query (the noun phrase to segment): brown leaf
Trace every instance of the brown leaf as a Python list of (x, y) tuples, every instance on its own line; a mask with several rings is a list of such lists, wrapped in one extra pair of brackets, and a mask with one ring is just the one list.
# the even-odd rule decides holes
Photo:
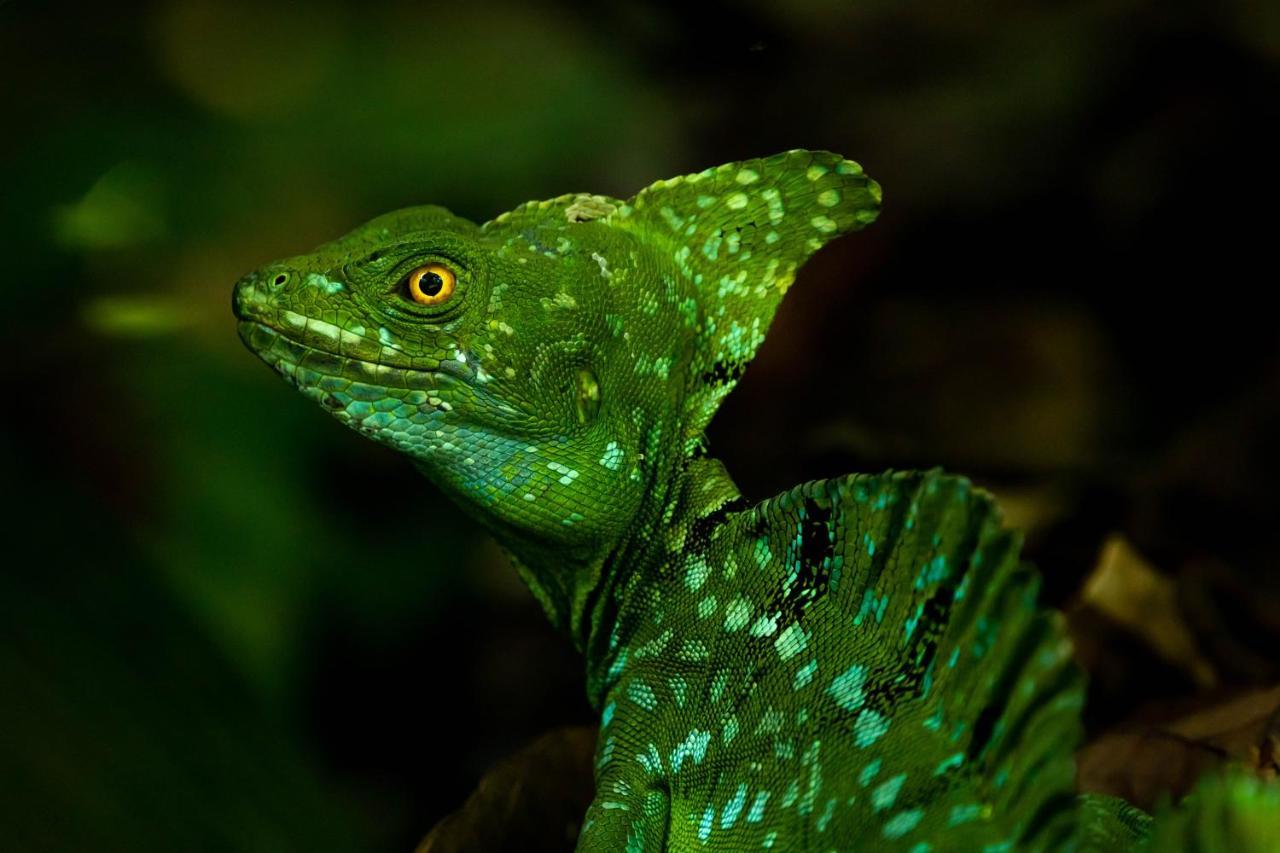
[(1220, 766), (1226, 757), (1211, 747), (1181, 738), (1167, 732), (1152, 729), (1104, 735), (1083, 748), (1077, 755), (1077, 789), (1081, 792), (1118, 796), (1149, 812), (1165, 793), (1179, 799), (1189, 792), (1201, 775)]
[(1201, 650), (1179, 607), (1176, 587), (1173, 581), (1161, 574), (1142, 557), (1121, 534), (1113, 534), (1105, 542), (1096, 567), (1086, 582), (1082, 594), (1082, 603), (1097, 610), (1143, 639), (1162, 659), (1186, 671), (1201, 689), (1217, 685), (1218, 678), (1213, 666)]
[[(1077, 788), (1083, 792), (1110, 794), (1121, 797), (1149, 811), (1164, 793), (1179, 798), (1189, 792), (1201, 775), (1228, 764), (1243, 766), (1266, 779), (1275, 779), (1280, 769), (1280, 686), (1207, 701), (1202, 698), (1165, 721), (1103, 735), (1077, 754)], [(1168, 706), (1152, 708), (1146, 713), (1149, 718), (1170, 712)]]
[(499, 763), (486, 774), (463, 806), (439, 822), (419, 845), (417, 853), (469, 853), (473, 851), (572, 851), (581, 821), (594, 793), (592, 758), (596, 735), (595, 727), (565, 727), (549, 731), (528, 746)]
[(1219, 750), (1232, 759), (1269, 778), (1274, 778), (1280, 768), (1280, 685), (1269, 689), (1255, 690), (1184, 716), (1164, 727), (1175, 735), (1197, 741)]

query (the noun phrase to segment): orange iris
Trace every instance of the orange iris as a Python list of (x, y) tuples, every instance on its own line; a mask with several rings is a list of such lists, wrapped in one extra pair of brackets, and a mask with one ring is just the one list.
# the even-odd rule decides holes
[(452, 297), (456, 287), (456, 275), (447, 266), (437, 263), (430, 263), (416, 269), (409, 274), (407, 284), (409, 297), (417, 304), (432, 306), (442, 304)]

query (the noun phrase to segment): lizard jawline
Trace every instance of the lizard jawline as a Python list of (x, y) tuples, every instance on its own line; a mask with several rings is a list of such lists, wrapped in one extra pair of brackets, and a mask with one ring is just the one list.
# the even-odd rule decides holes
[(464, 378), (444, 370), (428, 370), (387, 365), (319, 348), (300, 342), (283, 332), (257, 320), (243, 320), (238, 323), (238, 333), (246, 345), (260, 358), (274, 369), (283, 374), (282, 364), (287, 364), (294, 368), (305, 368), (323, 376), (349, 377), (349, 366), (357, 366), (362, 375), (360, 380), (388, 387), (414, 389), (429, 389), (438, 386), (441, 380), (469, 384)]

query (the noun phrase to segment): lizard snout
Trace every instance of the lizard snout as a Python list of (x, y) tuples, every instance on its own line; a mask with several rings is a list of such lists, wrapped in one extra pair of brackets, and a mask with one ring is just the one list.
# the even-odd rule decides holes
[(293, 270), (276, 266), (266, 268), (249, 273), (238, 281), (233, 290), (232, 309), (238, 320), (258, 320), (275, 308), (274, 296), (291, 282), (298, 275)]
[(248, 311), (258, 298), (257, 287), (257, 273), (252, 273), (240, 279), (234, 287), (232, 297), (232, 309), (236, 318), (242, 321), (252, 319), (252, 315)]

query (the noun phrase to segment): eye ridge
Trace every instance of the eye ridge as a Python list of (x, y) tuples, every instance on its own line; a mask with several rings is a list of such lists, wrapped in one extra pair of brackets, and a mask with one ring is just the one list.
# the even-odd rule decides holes
[(418, 305), (431, 306), (441, 305), (451, 299), (456, 290), (457, 278), (453, 270), (446, 265), (438, 262), (432, 262), (418, 267), (410, 272), (404, 280), (404, 294), (408, 300)]

